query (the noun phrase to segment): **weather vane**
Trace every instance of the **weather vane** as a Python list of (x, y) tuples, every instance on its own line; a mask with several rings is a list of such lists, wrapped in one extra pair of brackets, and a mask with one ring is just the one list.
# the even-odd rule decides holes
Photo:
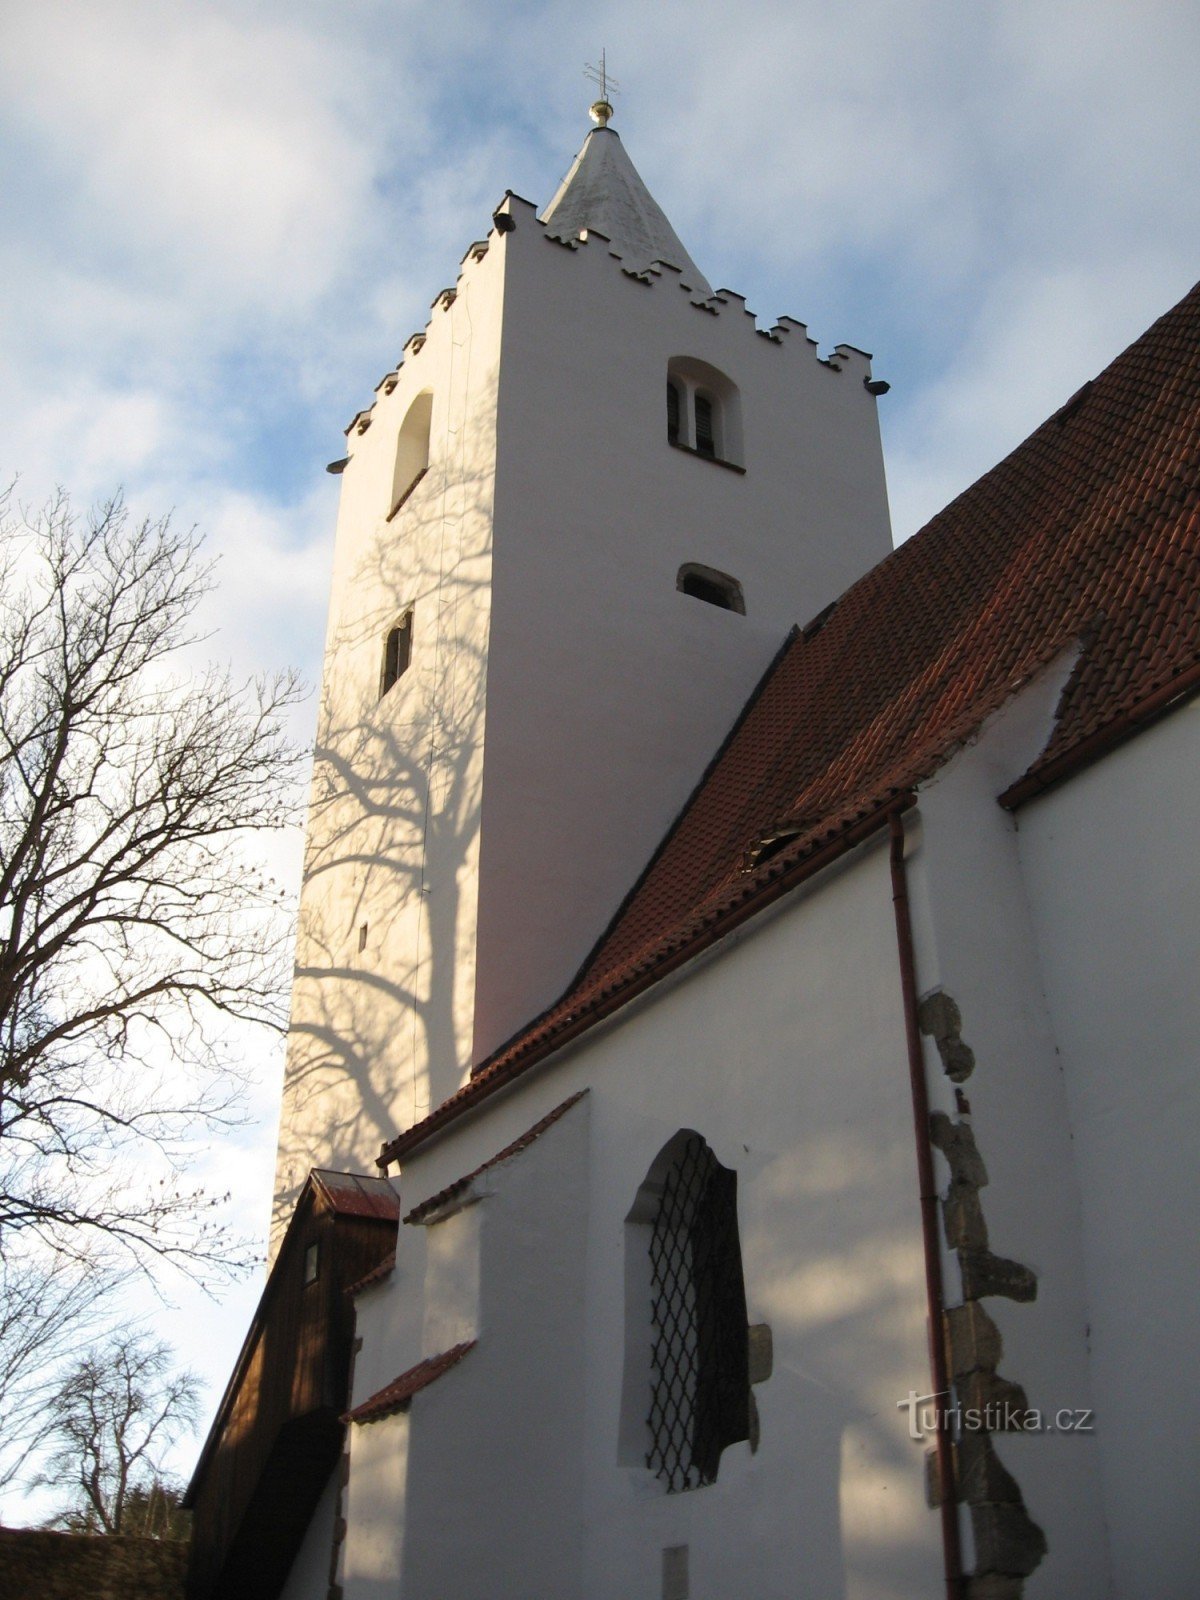
[(602, 128), (606, 126), (613, 113), (613, 107), (610, 101), (610, 94), (619, 92), (620, 86), (607, 72), (605, 51), (602, 47), (600, 64), (598, 68), (590, 64), (585, 65), (584, 76), (599, 86), (600, 97), (590, 108), (590, 116)]

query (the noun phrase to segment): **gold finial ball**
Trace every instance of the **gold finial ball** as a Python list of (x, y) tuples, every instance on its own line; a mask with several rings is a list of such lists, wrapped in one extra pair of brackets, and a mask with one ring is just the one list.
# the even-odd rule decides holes
[(606, 99), (599, 99), (591, 105), (589, 112), (591, 119), (601, 128), (605, 128), (614, 112), (612, 104)]

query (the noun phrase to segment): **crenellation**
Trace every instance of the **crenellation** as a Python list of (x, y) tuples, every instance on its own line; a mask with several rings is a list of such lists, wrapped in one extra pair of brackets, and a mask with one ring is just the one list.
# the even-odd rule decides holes
[(373, 403), (372, 406), (359, 411), (351, 420), (343, 430), (344, 434), (348, 437), (351, 433), (364, 434), (371, 423), (371, 413), (374, 408)]
[[(760, 327), (756, 313), (747, 306), (745, 295), (724, 287), (710, 295), (697, 294), (687, 275), (671, 262), (657, 260), (644, 267), (626, 267), (620, 249), (613, 249), (608, 237), (595, 229), (588, 229), (577, 235), (569, 235), (549, 227), (538, 218), (545, 240), (573, 252), (598, 240), (608, 247), (605, 253), (615, 261), (623, 277), (653, 287), (657, 279), (674, 280), (678, 288), (689, 296), (691, 306), (712, 316), (718, 316), (726, 309), (740, 312), (748, 319), (755, 334), (777, 345), (786, 343), (784, 336), (798, 331), (803, 342), (815, 355), (819, 343), (809, 335), (807, 325), (787, 315), (780, 316), (771, 327)], [(839, 372), (849, 363), (861, 368), (865, 376), (869, 373), (870, 356), (856, 347), (840, 343), (828, 357), (818, 359), (829, 371)]]

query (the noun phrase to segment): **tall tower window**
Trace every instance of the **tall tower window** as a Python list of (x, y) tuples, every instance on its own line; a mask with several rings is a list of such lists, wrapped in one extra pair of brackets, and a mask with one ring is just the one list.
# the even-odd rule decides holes
[(413, 613), (411, 607), (389, 630), (385, 638), (380, 685), (380, 698), (385, 696), (410, 665), (411, 658)]
[(716, 456), (713, 401), (707, 396), (697, 392), (695, 396), (695, 447), (698, 453), (711, 458)]
[(425, 391), (414, 400), (407, 413), (399, 433), (394, 468), (389, 517), (395, 515), (408, 498), (428, 469), (433, 396), (430, 391)]
[(707, 363), (693, 357), (673, 357), (668, 364), (667, 387), (667, 436), (670, 444), (730, 466), (742, 468), (742, 434), (740, 396), (736, 385), (724, 374)]
[(680, 387), (669, 379), (666, 386), (667, 404), (667, 436), (670, 443), (677, 445), (680, 441), (680, 435), (682, 404)]
[(640, 1188), (627, 1224), (627, 1345), (621, 1457), (631, 1465), (637, 1454), (672, 1493), (716, 1482), (721, 1454), (727, 1445), (750, 1438), (749, 1342), (736, 1201), (737, 1174), (721, 1165), (701, 1134), (684, 1129), (665, 1145)]

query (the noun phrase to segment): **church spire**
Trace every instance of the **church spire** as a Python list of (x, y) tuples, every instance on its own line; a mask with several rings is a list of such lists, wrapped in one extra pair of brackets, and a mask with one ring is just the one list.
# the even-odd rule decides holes
[(592, 230), (606, 237), (631, 270), (643, 270), (657, 260), (679, 269), (687, 286), (708, 297), (713, 292), (626, 154), (618, 133), (607, 125), (614, 111), (607, 92), (616, 86), (607, 73), (603, 58), (598, 77), (602, 94), (589, 111), (597, 126), (590, 131), (573, 164), (541, 218), (551, 237), (568, 240)]

